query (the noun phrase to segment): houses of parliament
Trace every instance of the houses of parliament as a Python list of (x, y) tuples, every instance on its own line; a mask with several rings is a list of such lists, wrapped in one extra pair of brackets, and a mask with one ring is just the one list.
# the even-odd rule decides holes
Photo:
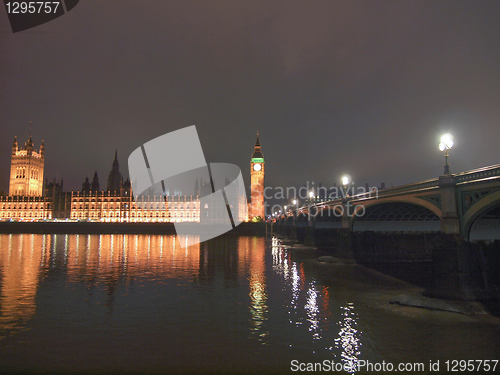
[[(205, 180), (196, 181), (191, 194), (183, 194), (178, 190), (169, 191), (164, 196), (141, 196), (141, 204), (137, 204), (133, 197), (130, 180), (124, 180), (120, 171), (117, 150), (107, 180), (106, 190), (102, 190), (97, 171), (93, 175), (92, 182), (87, 176), (80, 191), (63, 191), (63, 179), (59, 182), (44, 180), (45, 147), (43, 140), (37, 152), (30, 136), (24, 147), (18, 146), (17, 136), (12, 145), (10, 179), (8, 196), (0, 196), (0, 220), (31, 221), (41, 221), (57, 219), (79, 221), (114, 222), (201, 222), (200, 196), (209, 184)], [(241, 203), (247, 205), (247, 221), (256, 217), (264, 218), (265, 211), (264, 198), (264, 158), (257, 133), (257, 138), (251, 160), (251, 200)]]

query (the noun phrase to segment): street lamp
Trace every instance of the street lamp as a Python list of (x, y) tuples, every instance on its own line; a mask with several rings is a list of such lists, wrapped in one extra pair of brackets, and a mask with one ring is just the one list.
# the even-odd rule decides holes
[(447, 175), (451, 174), (450, 167), (448, 163), (449, 150), (452, 148), (453, 144), (453, 137), (451, 134), (447, 133), (448, 134), (444, 134), (441, 138), (441, 142), (439, 145), (439, 150), (443, 152), (444, 152), (445, 162), (444, 170), (444, 174)]
[(344, 197), (347, 197), (347, 186), (350, 184), (351, 180), (351, 176), (347, 174), (346, 174), (342, 176), (342, 183), (344, 187)]

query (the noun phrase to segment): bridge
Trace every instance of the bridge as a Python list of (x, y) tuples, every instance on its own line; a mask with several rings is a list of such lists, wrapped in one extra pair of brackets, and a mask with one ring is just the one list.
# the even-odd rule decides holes
[(500, 225), (500, 164), (460, 173), (444, 175), (430, 180), (385, 189), (368, 191), (362, 194), (344, 196), (330, 201), (313, 204), (286, 212), (277, 219), (277, 232), (304, 244), (332, 248), (335, 256), (353, 258), (363, 261), (432, 261), (433, 286), (426, 293), (437, 297), (459, 299), (476, 299), (480, 296), (499, 296), (500, 278), (498, 267), (500, 259), (500, 240)]

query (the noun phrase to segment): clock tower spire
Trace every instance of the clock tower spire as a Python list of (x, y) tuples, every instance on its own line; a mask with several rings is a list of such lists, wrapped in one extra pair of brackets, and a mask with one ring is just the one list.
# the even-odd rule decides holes
[(251, 203), (249, 209), (250, 218), (259, 217), (265, 219), (264, 190), (265, 163), (259, 139), (259, 134), (257, 131), (257, 137), (254, 149), (251, 159), (250, 168), (251, 166)]

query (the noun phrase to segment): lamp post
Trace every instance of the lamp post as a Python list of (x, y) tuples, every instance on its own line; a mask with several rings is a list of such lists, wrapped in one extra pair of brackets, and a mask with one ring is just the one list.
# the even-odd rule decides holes
[(342, 183), (344, 187), (344, 193), (342, 199), (342, 206), (343, 210), (342, 217), (342, 228), (350, 228), (349, 208), (348, 193), (348, 186), (351, 182), (351, 176), (347, 174), (346, 174), (342, 176)]
[(309, 202), (308, 213), (309, 213), (308, 217), (308, 221), (311, 221), (311, 208), (314, 203), (313, 201), (314, 197), (314, 191), (311, 191), (309, 194)]
[(449, 175), (451, 174), (450, 165), (448, 164), (449, 150), (452, 148), (453, 144), (453, 137), (451, 134), (447, 133), (448, 134), (444, 134), (441, 138), (441, 142), (439, 145), (439, 150), (443, 152), (445, 158), (444, 175)]
[(350, 183), (351, 182), (351, 178), (350, 175), (346, 174), (342, 176), (342, 183), (344, 187), (344, 198), (347, 198), (348, 194), (347, 193), (347, 187)]

